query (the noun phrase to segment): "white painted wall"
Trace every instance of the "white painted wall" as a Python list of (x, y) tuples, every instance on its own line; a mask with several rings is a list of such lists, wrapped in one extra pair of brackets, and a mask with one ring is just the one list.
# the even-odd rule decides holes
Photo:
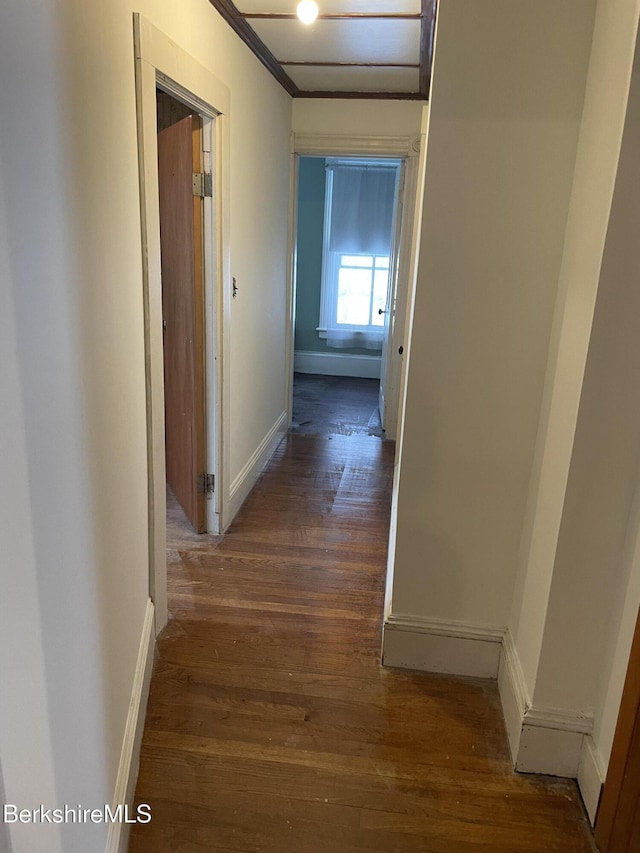
[[(526, 577), (520, 587), (512, 626), (530, 697), (537, 706), (568, 710), (593, 717), (592, 739), (596, 770), (602, 775), (607, 768), (640, 598), (639, 516), (640, 406), (640, 302), (636, 272), (640, 265), (637, 225), (640, 217), (640, 76), (636, 38), (640, 3), (618, 3), (617, 15), (602, 3), (596, 23), (593, 57), (566, 246), (557, 349), (551, 349), (554, 387), (541, 427), (545, 430), (546, 455), (532, 482), (537, 498)], [(634, 48), (637, 57), (629, 87)]]
[(637, 224), (640, 219), (640, 76), (632, 69), (640, 9), (638, 0), (600, 1), (597, 9), (587, 87), (539, 427), (520, 554), (520, 562), (500, 684), (512, 751), (517, 764), (541, 772), (552, 772), (559, 755), (566, 763), (564, 772), (577, 776), (590, 818), (594, 819), (609, 758), (640, 596), (640, 560), (637, 553), (640, 518), (639, 462), (640, 458), (640, 302), (636, 271), (640, 266)]
[(234, 39), (234, 66), (238, 69), (230, 84), (232, 90), (231, 123), (232, 172), (231, 177), (231, 273), (237, 278), (238, 295), (232, 304), (231, 373), (231, 416), (232, 430), (230, 482), (234, 479), (287, 407), (285, 377), (287, 369), (285, 344), (289, 196), (291, 99), (253, 57), (245, 60), (246, 48)]
[(529, 489), (528, 505), (521, 547), (520, 565), (510, 625), (529, 694), (534, 692), (567, 484), (602, 261), (625, 116), (638, 10), (637, 0), (619, 0), (615, 3), (601, 2), (598, 8), (583, 119), (562, 266), (535, 457)]
[(293, 133), (327, 135), (368, 136), (414, 136), (420, 133), (422, 109), (424, 102), (387, 100), (380, 101), (364, 99), (308, 99), (300, 98), (293, 101), (292, 126)]
[[(5, 655), (0, 743), (6, 797), (25, 805), (79, 803), (95, 806), (111, 801), (148, 592), (145, 385), (132, 15), (134, 8), (217, 75), (231, 89), (231, 258), (240, 291), (233, 309), (231, 414), (238, 425), (233, 434), (231, 479), (242, 468), (285, 407), (284, 356), (289, 167), (290, 99), (204, 0), (186, 0), (178, 6), (170, 0), (115, 0), (105, 5), (66, 0), (54, 8), (42, 0), (10, 1), (0, 8), (0, 172), (3, 184), (0, 200), (0, 267), (2, 282), (2, 434), (3, 586), (2, 641)], [(104, 827), (47, 828), (44, 842), (19, 829), (12, 832), (14, 853), (100, 850), (104, 843)]]
[(548, 611), (535, 686), (536, 701), (550, 707), (592, 710), (601, 663), (602, 643), (611, 614), (612, 598), (620, 582), (618, 576), (633, 497), (636, 489), (640, 444), (640, 298), (637, 273), (640, 268), (640, 242), (637, 235), (640, 212), (640, 91), (636, 88), (630, 97), (616, 182), (603, 257), (573, 449), (553, 571)]
[[(48, 727), (48, 703), (33, 524), (33, 517), (29, 491), (29, 467), (16, 329), (12, 271), (7, 236), (6, 206), (0, 175), (0, 280), (3, 284), (0, 288), (0, 392), (2, 396), (2, 416), (0, 420), (0, 482), (9, 487), (0, 490), (0, 511), (2, 544), (0, 614), (0, 645), (3, 649), (0, 700), (0, 750), (3, 780), (7, 779), (5, 802), (54, 801), (56, 788), (52, 753)], [(57, 853), (61, 850), (59, 830), (47, 831), (31, 826), (23, 831), (23, 849), (39, 853)], [(0, 822), (0, 850), (7, 846), (15, 828)], [(23, 728), (25, 719), (28, 723), (27, 731)]]
[(559, 274), (593, 26), (594, 3), (578, 0), (524, 4), (501, 0), (449, 0), (440, 4), (431, 101), (422, 238), (407, 380), (405, 423), (399, 482), (392, 615), (505, 627), (509, 616)]

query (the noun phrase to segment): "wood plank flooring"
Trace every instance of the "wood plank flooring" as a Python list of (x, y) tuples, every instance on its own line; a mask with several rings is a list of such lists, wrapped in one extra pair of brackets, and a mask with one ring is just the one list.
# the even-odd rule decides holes
[(394, 445), (367, 436), (314, 437), (290, 435), (282, 444), (226, 536), (198, 536), (190, 531), (177, 505), (170, 508), (169, 591), (171, 620), (159, 642), (144, 735), (136, 801), (152, 804), (152, 823), (133, 826), (129, 853), (377, 853), (586, 853), (594, 848), (575, 784), (512, 773), (495, 683), (384, 669), (379, 665), (382, 607)]
[(380, 381), (375, 379), (296, 373), (294, 374), (293, 391), (293, 414), (292, 433), (310, 435), (340, 434), (349, 436), (357, 434), (384, 437), (378, 408)]

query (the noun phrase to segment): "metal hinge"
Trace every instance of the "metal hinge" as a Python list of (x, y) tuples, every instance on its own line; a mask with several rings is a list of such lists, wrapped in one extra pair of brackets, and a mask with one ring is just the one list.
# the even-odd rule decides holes
[(192, 173), (192, 179), (193, 195), (200, 197), (212, 197), (212, 173)]
[(215, 479), (215, 475), (211, 474), (203, 474), (198, 477), (197, 485), (197, 489), (198, 493), (212, 494), (214, 491)]

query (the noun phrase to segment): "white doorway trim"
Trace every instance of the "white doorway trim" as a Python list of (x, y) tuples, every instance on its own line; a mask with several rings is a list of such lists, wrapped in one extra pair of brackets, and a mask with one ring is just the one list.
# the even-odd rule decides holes
[(364, 156), (397, 158), (405, 163), (404, 189), (400, 198), (401, 216), (399, 248), (399, 259), (395, 303), (390, 306), (391, 314), (386, 366), (386, 438), (396, 440), (400, 394), (404, 368), (405, 357), (399, 354), (399, 348), (405, 346), (406, 317), (411, 276), (411, 249), (420, 146), (420, 135), (395, 137), (310, 134), (293, 134), (292, 146), (294, 162), (292, 168), (292, 206), (290, 232), (291, 258), (288, 299), (290, 313), (288, 351), (288, 412), (292, 413), (293, 397), (294, 350), (293, 343), (295, 316), (295, 249), (297, 236), (298, 161), (301, 156), (331, 157), (336, 156)]
[(143, 281), (148, 457), (149, 571), (150, 596), (155, 606), (155, 633), (159, 633), (167, 622), (166, 535), (166, 495), (161, 267), (158, 186), (156, 86), (194, 108), (203, 118), (205, 168), (208, 160), (214, 176), (214, 194), (205, 204), (205, 348), (207, 460), (209, 471), (217, 476), (213, 498), (207, 501), (207, 530), (219, 533), (228, 523), (229, 467), (229, 340), (231, 287), (229, 237), (229, 117), (230, 93), (225, 85), (138, 13), (133, 13), (134, 34)]

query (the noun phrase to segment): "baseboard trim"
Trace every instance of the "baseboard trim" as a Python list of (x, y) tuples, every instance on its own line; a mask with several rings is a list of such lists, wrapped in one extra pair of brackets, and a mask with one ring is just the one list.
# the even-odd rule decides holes
[[(147, 603), (134, 677), (131, 696), (124, 734), (112, 805), (113, 811), (119, 805), (128, 806), (131, 816), (138, 771), (140, 752), (155, 650), (154, 611), (154, 603), (149, 599)], [(125, 822), (109, 823), (105, 853), (126, 853), (129, 839), (130, 825)]]
[(224, 528), (228, 527), (241, 507), (273, 453), (287, 432), (288, 426), (288, 414), (285, 410), (279, 417), (233, 482), (231, 486)]
[(386, 618), (383, 629), (382, 660), (384, 666), (404, 668), (482, 678), (497, 678), (504, 630), (498, 627), (459, 622), (449, 622), (392, 613)]
[(531, 703), (518, 654), (510, 630), (506, 629), (504, 637), (498, 675), (498, 685), (511, 755), (514, 766), (516, 765), (522, 733), (522, 722), (527, 711), (531, 707)]
[(518, 654), (511, 632), (507, 630), (504, 637), (498, 677), (498, 684), (511, 754), (515, 769), (520, 772), (577, 778), (585, 738), (593, 729), (593, 716), (532, 705), (527, 688)]
[(606, 775), (606, 771), (599, 756), (594, 740), (590, 735), (584, 736), (577, 778), (579, 787), (588, 816), (592, 826), (594, 825)]
[(518, 751), (514, 766), (518, 772), (548, 775), (562, 777), (576, 778), (580, 759), (584, 734), (579, 731), (572, 731), (567, 728), (558, 729), (550, 725), (529, 724), (525, 717), (523, 721)]
[(321, 352), (295, 351), (294, 356), (294, 370), (299, 373), (380, 379), (381, 356), (375, 356)]

